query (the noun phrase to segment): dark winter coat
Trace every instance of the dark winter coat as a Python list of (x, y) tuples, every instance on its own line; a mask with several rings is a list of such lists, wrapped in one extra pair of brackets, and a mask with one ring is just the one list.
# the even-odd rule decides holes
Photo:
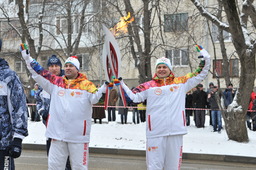
[(16, 73), (10, 69), (8, 63), (4, 59), (0, 58), (0, 140), (0, 150), (5, 150), (9, 146), (12, 141), (14, 137), (23, 139), (24, 137), (28, 135), (27, 124), (27, 120), (28, 110), (26, 104), (26, 97), (21, 83)]
[(116, 89), (111, 89), (109, 95), (109, 101), (108, 106), (116, 106), (116, 103), (118, 99), (118, 94)]
[(193, 95), (191, 94), (186, 94), (186, 97), (185, 108), (193, 108)]
[[(106, 117), (105, 115), (104, 104), (105, 95), (104, 93), (98, 103), (94, 105), (96, 107), (93, 107), (93, 111), (92, 116), (93, 119), (102, 119)], [(102, 107), (97, 107), (97, 106), (101, 106)]]
[(197, 108), (206, 108), (208, 103), (207, 102), (207, 93), (205, 91), (201, 90), (196, 90), (193, 94), (193, 99), (194, 107)]
[[(219, 110), (219, 105), (218, 107), (217, 99), (216, 98), (218, 93), (216, 92), (212, 92), (211, 95), (210, 99), (209, 97), (208, 99), (210, 106), (211, 110)], [(219, 97), (221, 98), (221, 94)]]
[(232, 89), (227, 89), (223, 92), (224, 104), (226, 108), (229, 104), (231, 104), (234, 98), (235, 94), (236, 93), (232, 92)]

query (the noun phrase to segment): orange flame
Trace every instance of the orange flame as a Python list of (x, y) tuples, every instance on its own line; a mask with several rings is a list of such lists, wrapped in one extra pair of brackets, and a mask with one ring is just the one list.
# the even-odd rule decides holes
[(133, 22), (134, 21), (134, 17), (132, 17), (130, 16), (130, 12), (128, 12), (128, 15), (120, 18), (119, 22), (112, 28), (109, 30), (116, 36), (117, 36), (121, 34), (124, 34), (128, 32), (127, 28), (129, 23)]

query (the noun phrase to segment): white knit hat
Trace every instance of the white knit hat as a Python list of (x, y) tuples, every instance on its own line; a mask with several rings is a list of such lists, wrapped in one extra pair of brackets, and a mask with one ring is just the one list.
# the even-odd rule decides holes
[(164, 65), (168, 66), (169, 69), (172, 70), (172, 66), (170, 60), (167, 58), (163, 57), (161, 58), (160, 58), (156, 60), (156, 64), (155, 67), (156, 67), (160, 64), (166, 64)]
[(67, 63), (70, 63), (74, 65), (77, 69), (78, 71), (80, 67), (80, 63), (77, 56), (72, 56), (66, 59), (68, 60), (65, 61), (65, 65)]

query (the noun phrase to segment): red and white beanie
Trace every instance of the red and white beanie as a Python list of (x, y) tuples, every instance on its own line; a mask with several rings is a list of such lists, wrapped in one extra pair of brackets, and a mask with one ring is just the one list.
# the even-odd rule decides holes
[(65, 64), (68, 63), (73, 64), (77, 69), (78, 71), (80, 67), (80, 63), (77, 56), (71, 56), (70, 58), (69, 56), (65, 62)]
[(165, 57), (161, 57), (163, 58), (160, 58), (156, 60), (156, 64), (155, 67), (156, 67), (160, 64), (165, 64), (172, 72), (172, 67), (171, 63), (169, 59)]

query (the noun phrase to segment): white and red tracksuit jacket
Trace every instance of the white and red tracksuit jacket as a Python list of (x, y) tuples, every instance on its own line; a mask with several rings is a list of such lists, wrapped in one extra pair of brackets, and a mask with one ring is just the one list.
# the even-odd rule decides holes
[(79, 73), (79, 77), (73, 80), (69, 80), (64, 77), (61, 77), (50, 74), (50, 72), (44, 69), (34, 60), (31, 58), (26, 62), (34, 80), (48, 93), (51, 95), (51, 99), (50, 106), (49, 115), (46, 132), (46, 137), (66, 142), (79, 143), (88, 143), (90, 140), (91, 123), (92, 113), (92, 105), (97, 103), (106, 89), (106, 84), (97, 90), (94, 84), (88, 80), (84, 74)]
[(121, 85), (128, 95), (135, 103), (139, 103), (147, 100), (146, 112), (147, 116), (147, 129), (146, 134), (147, 138), (159, 137), (163, 136), (176, 135), (183, 135), (187, 133), (186, 125), (185, 108), (185, 101), (186, 93), (193, 88), (203, 80), (207, 75), (210, 68), (210, 57), (208, 53), (203, 49), (200, 53), (204, 56), (205, 61), (205, 65), (200, 73), (190, 73), (183, 77), (178, 77), (176, 78), (172, 75), (165, 79), (159, 79), (155, 77), (150, 81), (142, 84), (137, 87), (133, 92), (127, 87), (123, 81), (121, 81)]

